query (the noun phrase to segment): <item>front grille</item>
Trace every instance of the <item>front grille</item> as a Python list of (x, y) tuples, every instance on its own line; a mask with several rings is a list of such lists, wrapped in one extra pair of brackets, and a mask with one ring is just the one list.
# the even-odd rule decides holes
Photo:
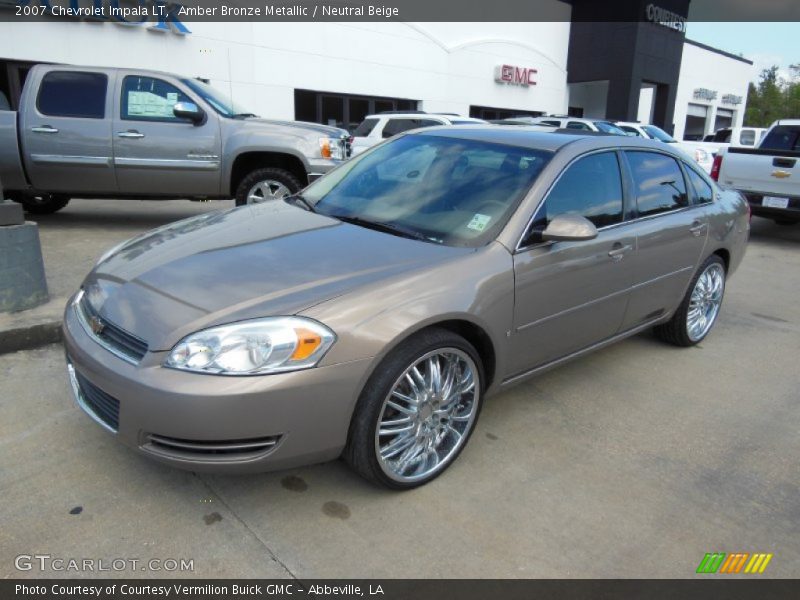
[(270, 452), (279, 442), (281, 436), (274, 436), (237, 440), (214, 440), (210, 441), (190, 440), (169, 437), (151, 433), (146, 437), (147, 441), (143, 447), (145, 450), (168, 457), (209, 461), (232, 461), (247, 460), (260, 457)]
[(119, 401), (97, 387), (76, 371), (75, 374), (83, 402), (94, 415), (116, 432), (119, 425)]
[(79, 315), (83, 321), (86, 329), (102, 344), (112, 351), (136, 363), (142, 360), (148, 349), (147, 343), (139, 338), (103, 318), (94, 309), (84, 293), (79, 302)]

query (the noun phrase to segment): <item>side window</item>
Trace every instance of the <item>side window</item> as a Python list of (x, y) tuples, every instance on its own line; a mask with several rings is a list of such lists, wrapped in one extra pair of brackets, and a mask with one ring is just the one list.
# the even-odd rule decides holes
[(367, 118), (359, 125), (353, 133), (353, 137), (364, 137), (368, 136), (372, 131), (377, 123), (378, 123), (378, 119), (374, 118)]
[(618, 125), (622, 130), (629, 134), (631, 134), (638, 137), (643, 137), (641, 133), (636, 129), (630, 126)]
[(391, 137), (402, 132), (413, 128), (412, 122), (416, 120), (410, 119), (389, 119), (386, 123), (383, 130), (382, 135), (385, 138)]
[(688, 206), (688, 198), (683, 175), (676, 160), (671, 157), (653, 152), (639, 151), (627, 151), (626, 155), (629, 161), (634, 182), (636, 200), (639, 216), (653, 215)]
[(740, 136), (740, 144), (746, 146), (753, 146), (755, 143), (755, 130), (742, 130)]
[(590, 155), (580, 159), (568, 167), (548, 194), (545, 200), (538, 210), (531, 229), (535, 232), (542, 232), (555, 216), (565, 214), (576, 214), (585, 217), (598, 228), (619, 223), (623, 220), (623, 193), (619, 165), (616, 152), (605, 152)]
[(549, 125), (552, 126), (558, 127), (562, 126), (560, 121), (550, 120), (542, 120), (537, 123), (539, 124)]
[(566, 127), (569, 129), (586, 130), (592, 130), (589, 126), (584, 123), (575, 121), (569, 121)]
[(105, 109), (108, 80), (106, 74), (83, 72), (61, 71), (52, 71), (44, 76), (40, 86), (37, 101), (37, 107), (39, 112), (47, 116), (101, 119), (105, 117)]
[(137, 76), (126, 76), (123, 81), (122, 88), (121, 111), (122, 120), (144, 120), (186, 122), (184, 119), (180, 119), (173, 114), (173, 106), (179, 102), (191, 102), (191, 99), (174, 86), (162, 80), (149, 77)]
[(712, 202), (714, 197), (712, 186), (690, 166), (686, 165), (685, 167), (690, 182), (694, 192), (695, 204), (703, 204)]
[(421, 119), (416, 121), (415, 128), (420, 127), (425, 127), (438, 126), (443, 124), (433, 119)]

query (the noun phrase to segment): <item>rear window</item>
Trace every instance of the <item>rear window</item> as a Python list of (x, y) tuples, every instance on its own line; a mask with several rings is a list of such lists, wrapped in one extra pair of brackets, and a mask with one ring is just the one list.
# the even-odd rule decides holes
[(37, 102), (38, 111), (42, 114), (50, 116), (62, 117), (102, 119), (105, 115), (106, 96), (108, 84), (106, 75), (98, 73), (63, 71), (53, 71), (45, 75), (40, 86)]
[(378, 118), (367, 118), (357, 127), (353, 133), (353, 137), (365, 137), (370, 135), (375, 126), (378, 122)]
[(643, 151), (626, 151), (634, 181), (637, 206), (640, 216), (649, 216), (678, 209), (688, 205), (688, 197), (682, 172), (675, 159), (662, 154)]
[(755, 143), (755, 130), (742, 130), (740, 137), (740, 143), (745, 146), (753, 146)]
[(731, 129), (723, 129), (716, 132), (713, 137), (711, 141), (718, 143), (729, 143), (731, 139), (732, 131)]
[(800, 126), (796, 125), (779, 125), (771, 129), (766, 135), (758, 148), (771, 150), (800, 151)]

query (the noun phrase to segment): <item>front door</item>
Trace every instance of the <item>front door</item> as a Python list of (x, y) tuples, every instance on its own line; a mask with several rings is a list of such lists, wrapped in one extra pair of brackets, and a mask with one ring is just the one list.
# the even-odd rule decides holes
[(28, 98), (21, 133), (26, 170), (33, 186), (42, 192), (116, 193), (116, 183), (113, 164), (111, 128), (111, 87), (114, 79), (103, 72), (60, 69), (46, 71), (40, 81), (29, 81), (28, 85), (39, 86), (36, 98)]
[(221, 172), (221, 147), (219, 122), (214, 115), (208, 115), (199, 125), (173, 115), (173, 106), (180, 101), (198, 104), (197, 100), (173, 83), (157, 78), (135, 75), (126, 75), (121, 79), (118, 110), (113, 129), (115, 166), (120, 193), (138, 195), (187, 196), (212, 196), (219, 193)]
[[(631, 283), (630, 263), (635, 251), (635, 238), (624, 219), (624, 202), (618, 155), (613, 150), (581, 156), (564, 171), (540, 206), (531, 225), (531, 238), (528, 247), (514, 254), (516, 288), (513, 327), (510, 342), (510, 377), (570, 354), (613, 336), (622, 324)], [(578, 214), (592, 221), (598, 229), (598, 236), (594, 240), (571, 242), (537, 242), (537, 232), (542, 231), (553, 217), (560, 214)]]

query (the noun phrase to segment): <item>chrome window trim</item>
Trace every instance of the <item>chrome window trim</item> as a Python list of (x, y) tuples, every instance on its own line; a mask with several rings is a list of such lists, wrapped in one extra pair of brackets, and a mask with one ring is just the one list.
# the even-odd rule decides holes
[(74, 312), (79, 323), (86, 334), (99, 345), (117, 357), (135, 366), (139, 365), (139, 360), (124, 353), (109, 344), (94, 334), (89, 323), (86, 315), (80, 305), (80, 302), (84, 295), (84, 291), (80, 290), (75, 296), (72, 303)]

